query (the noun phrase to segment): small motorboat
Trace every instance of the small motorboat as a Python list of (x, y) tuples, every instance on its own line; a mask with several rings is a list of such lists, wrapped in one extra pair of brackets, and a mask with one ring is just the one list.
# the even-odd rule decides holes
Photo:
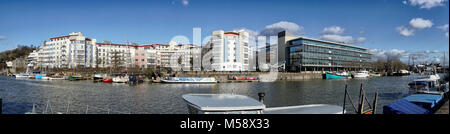
[(40, 78), (43, 80), (50, 80), (51, 77), (46, 76), (44, 77)]
[(70, 76), (67, 78), (71, 81), (77, 81), (85, 79), (81, 76)]
[(14, 77), (17, 79), (21, 79), (26, 78), (24, 79), (29, 78), (30, 74), (23, 73), (25, 74), (14, 74)]
[(113, 82), (118, 83), (125, 83), (129, 82), (129, 77), (127, 76), (118, 76), (113, 78)]
[(360, 71), (354, 74), (353, 75), (354, 78), (368, 78), (370, 76), (368, 71)]
[(104, 82), (113, 82), (113, 79), (111, 78), (105, 77), (101, 80)]
[(107, 74), (95, 74), (93, 78), (94, 81), (102, 81), (104, 77), (107, 77)]
[(49, 80), (65, 80), (69, 77), (50, 77)]
[(413, 89), (419, 89), (428, 88), (426, 89), (440, 88), (440, 76), (436, 74), (434, 75), (430, 75), (427, 77), (420, 78), (415, 80), (407, 84)]
[(46, 77), (46, 74), (36, 74), (35, 77), (35, 79), (40, 80), (44, 77)]

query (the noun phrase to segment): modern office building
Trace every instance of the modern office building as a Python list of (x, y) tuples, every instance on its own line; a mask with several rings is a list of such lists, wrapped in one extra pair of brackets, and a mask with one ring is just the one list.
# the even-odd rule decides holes
[(207, 61), (211, 63), (211, 68), (203, 68), (207, 71), (248, 71), (250, 67), (250, 60), (249, 58), (251, 54), (251, 49), (249, 49), (249, 34), (243, 31), (241, 32), (225, 32), (221, 30), (213, 31), (211, 40), (204, 46), (202, 51), (203, 55), (203, 62)]
[(284, 31), (279, 33), (279, 43), (278, 47), (279, 51), (278, 55), (280, 64), (286, 63), (285, 71), (325, 71), (348, 70), (359, 70), (366, 69), (370, 68), (370, 63), (372, 55), (368, 51), (368, 49), (351, 45), (327, 41), (303, 37), (295, 37), (288, 33), (289, 32)]

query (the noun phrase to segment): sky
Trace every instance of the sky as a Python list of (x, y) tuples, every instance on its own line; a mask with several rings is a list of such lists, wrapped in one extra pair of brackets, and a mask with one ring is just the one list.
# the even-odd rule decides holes
[[(244, 30), (255, 36), (260, 35), (274, 35), (281, 30), (287, 30), (297, 35), (326, 40), (342, 42), (370, 49), (375, 56), (382, 57), (388, 55), (399, 56), (403, 58), (414, 53), (422, 52), (428, 54), (446, 52), (448, 58), (449, 42), (448, 34), (449, 12), (448, 0), (0, 0), (0, 52), (13, 49), (19, 45), (40, 45), (51, 37), (64, 36), (72, 32), (82, 32), (85, 36), (96, 39), (100, 42), (107, 40), (116, 43), (126, 43), (127, 39), (131, 42), (142, 44), (166, 44), (174, 37), (178, 35), (186, 36), (192, 42), (193, 27), (198, 27), (202, 29), (202, 38), (209, 36), (215, 30), (235, 31)], [(441, 59), (439, 55), (425, 57), (434, 60)]]

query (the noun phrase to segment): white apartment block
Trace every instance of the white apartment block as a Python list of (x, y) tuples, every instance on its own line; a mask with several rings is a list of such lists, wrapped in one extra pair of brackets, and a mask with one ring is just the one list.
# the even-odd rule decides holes
[[(203, 63), (207, 62), (211, 62), (211, 68), (206, 68), (207, 71), (245, 71), (254, 70), (249, 66), (250, 62), (250, 57), (253, 53), (249, 47), (249, 34), (244, 31), (236, 33), (237, 32), (225, 32), (221, 30), (213, 32), (211, 40), (207, 43), (203, 49), (203, 54), (204, 56)], [(208, 59), (213, 59), (209, 61)]]
[(147, 45), (126, 45), (107, 43), (96, 43), (97, 59), (100, 67), (113, 67), (111, 56), (112, 58), (112, 52), (119, 52), (121, 53), (120, 57), (123, 57), (124, 64), (123, 66), (142, 68), (174, 68), (178, 66), (171, 65), (170, 61), (173, 55), (180, 55), (174, 58), (175, 62), (181, 62), (180, 66), (186, 71), (190, 70), (191, 66), (190, 61), (192, 56), (191, 51), (200, 51), (200, 47), (198, 47), (188, 44), (179, 45), (175, 42), (169, 42), (168, 45), (157, 44)]
[(84, 37), (82, 33), (78, 32), (69, 34), (71, 35), (52, 38), (48, 41), (44, 42), (43, 46), (39, 47), (37, 62), (39, 67), (44, 68), (63, 68), (86, 67), (93, 67), (94, 63), (93, 59), (94, 55), (93, 51), (96, 39), (91, 39)]
[[(114, 60), (120, 60), (122, 63), (116, 66), (123, 67), (132, 67), (133, 63), (132, 58), (133, 60), (132, 56), (135, 50), (135, 46), (131, 45), (118, 44), (114, 44), (110, 42), (104, 42), (102, 43), (96, 43), (95, 48), (93, 51), (94, 55), (94, 64), (97, 65), (93, 67), (107, 68), (105, 67), (113, 67), (114, 65)], [(119, 59), (113, 59), (115, 51), (116, 53), (117, 51), (117, 58), (121, 58)]]
[[(201, 53), (201, 47), (188, 44), (178, 44), (175, 42), (169, 42), (168, 45), (157, 44), (147, 45), (134, 45), (116, 44), (106, 41), (102, 43), (96, 43), (97, 40), (84, 37), (82, 33), (72, 33), (68, 36), (65, 36), (50, 38), (50, 41), (47, 41), (34, 52), (29, 55), (29, 62), (34, 64), (35, 67), (48, 68), (63, 68), (86, 67), (98, 67), (102, 68), (113, 67), (113, 56), (114, 52), (118, 52), (118, 56), (122, 62), (117, 66), (126, 67), (151, 68), (167, 68), (182, 67), (183, 71), (189, 71), (192, 69), (191, 60), (194, 58), (202, 58), (199, 56), (195, 56), (194, 53)], [(176, 63), (182, 63), (178, 66), (172, 65), (170, 61), (174, 55), (180, 56), (174, 58)]]

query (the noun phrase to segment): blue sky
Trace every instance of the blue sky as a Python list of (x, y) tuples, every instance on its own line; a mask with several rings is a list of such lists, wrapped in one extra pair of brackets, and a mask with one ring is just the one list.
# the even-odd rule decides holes
[[(40, 45), (51, 37), (67, 35), (72, 32), (82, 32), (88, 37), (100, 40), (108, 40), (118, 43), (125, 43), (127, 37), (132, 42), (144, 44), (168, 43), (175, 35), (185, 35), (192, 41), (192, 27), (202, 27), (202, 37), (210, 35), (212, 31), (222, 29), (228, 31), (239, 29), (246, 29), (257, 33), (275, 27), (283, 27), (280, 22), (285, 22), (298, 26), (297, 32), (301, 35), (314, 38), (336, 37), (342, 39), (353, 40), (355, 45), (367, 48), (388, 51), (395, 49), (405, 51), (444, 50), (448, 52), (449, 48), (448, 32), (449, 8), (447, 0), (437, 3), (413, 3), (419, 0), (150, 0), (29, 0), (0, 0), (0, 51), (14, 48), (18, 45)], [(432, 26), (416, 29), (410, 24), (411, 19), (419, 18), (432, 22)], [(337, 27), (345, 30), (335, 33), (337, 36), (324, 36), (324, 28)], [(403, 36), (398, 29), (402, 26), (413, 31), (413, 35)], [(439, 27), (447, 24), (447, 28), (439, 29)], [(292, 28), (289, 24), (286, 28)]]

